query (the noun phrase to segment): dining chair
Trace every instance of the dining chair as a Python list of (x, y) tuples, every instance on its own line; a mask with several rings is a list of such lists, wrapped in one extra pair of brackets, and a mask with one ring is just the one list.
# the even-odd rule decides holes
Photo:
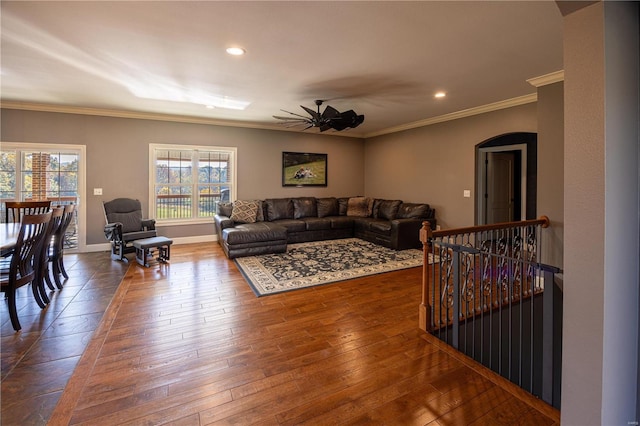
[(25, 215), (29, 215), (45, 213), (50, 209), (51, 201), (47, 200), (48, 201), (5, 201), (5, 223), (20, 222), (22, 217)]
[[(54, 207), (51, 211), (51, 218), (48, 225), (46, 233), (38, 249), (37, 258), (34, 259), (35, 275), (34, 281), (32, 285), (36, 287), (39, 291), (41, 300), (45, 305), (50, 302), (45, 285), (45, 281), (51, 290), (55, 289), (49, 277), (49, 270), (48, 266), (50, 253), (54, 235), (63, 222), (64, 206)], [(40, 307), (43, 308), (45, 307), (36, 299)]]
[[(31, 215), (26, 215), (22, 217), (21, 225), (12, 256), (9, 269), (0, 271), (0, 291), (5, 293), (8, 302), (9, 314), (14, 331), (19, 331), (21, 328), (17, 313), (16, 300), (16, 292), (17, 288), (33, 282), (35, 275), (34, 260), (38, 253), (38, 248), (46, 234), (47, 229), (52, 213), (46, 213)], [(39, 300), (39, 292), (37, 288), (32, 285), (34, 297)]]
[[(62, 220), (60, 224), (53, 234), (48, 260), (52, 265), (51, 271), (55, 282), (58, 289), (62, 289), (63, 285), (59, 275), (61, 275), (67, 280), (69, 277), (65, 269), (63, 261), (66, 232), (74, 216), (76, 204), (68, 204), (63, 206), (64, 210)], [(51, 288), (51, 283), (47, 275), (47, 283)]]

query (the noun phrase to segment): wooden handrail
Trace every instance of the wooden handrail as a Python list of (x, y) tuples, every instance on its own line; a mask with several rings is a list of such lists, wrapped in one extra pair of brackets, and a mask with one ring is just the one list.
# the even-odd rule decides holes
[(419, 309), (419, 327), (427, 332), (432, 332), (431, 315), (432, 308), (430, 304), (430, 288), (428, 255), (431, 251), (429, 245), (432, 238), (442, 237), (459, 234), (466, 234), (525, 226), (539, 225), (543, 228), (547, 228), (550, 224), (550, 219), (544, 215), (537, 219), (513, 222), (508, 222), (493, 224), (443, 230), (433, 231), (428, 221), (424, 221), (420, 233), (420, 240), (423, 246), (422, 300)]
[[(534, 219), (522, 221), (508, 222), (460, 228), (456, 228), (434, 231), (431, 233), (430, 237), (439, 237), (459, 234), (474, 233), (486, 231), (510, 228), (522, 226), (539, 225), (546, 229), (550, 224), (550, 219), (544, 215), (538, 219)], [(429, 226), (429, 222), (423, 222), (423, 226)]]

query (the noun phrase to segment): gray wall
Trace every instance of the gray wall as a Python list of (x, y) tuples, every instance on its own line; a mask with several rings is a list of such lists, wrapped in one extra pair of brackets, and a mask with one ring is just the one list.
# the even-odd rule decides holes
[[(87, 146), (87, 192), (85, 199), (87, 210), (87, 245), (106, 243), (103, 232), (104, 218), (101, 203), (118, 197), (138, 198), (143, 202), (144, 210), (148, 212), (148, 144), (153, 143), (184, 145), (201, 145), (238, 147), (238, 199), (245, 199), (310, 195), (315, 196), (348, 196), (364, 194), (364, 143), (361, 139), (292, 132), (249, 129), (208, 125), (56, 113), (11, 110), (3, 109), (0, 139), (4, 142), (75, 144)], [(328, 153), (328, 186), (299, 188), (281, 186), (282, 151)], [(214, 235), (214, 228), (212, 224), (163, 227), (162, 234), (171, 237)], [(92, 196), (95, 187), (103, 188), (103, 196)]]
[(638, 388), (639, 242), (638, 208), (640, 187), (638, 182), (640, 145), (638, 124), (639, 110), (639, 23), (637, 2), (599, 2), (565, 16), (564, 33), (565, 97), (565, 141), (564, 159), (565, 175), (564, 290), (562, 423), (569, 425), (616, 425), (635, 424), (638, 420)]
[[(382, 198), (394, 198), (414, 202), (426, 202), (436, 209), (438, 224), (443, 228), (474, 226), (475, 190), (475, 146), (492, 137), (513, 132), (537, 132), (537, 103), (524, 105), (374, 138), (366, 140), (365, 149), (365, 192), (367, 196)], [(467, 189), (471, 191), (471, 198), (464, 198), (462, 192)], [(539, 209), (537, 214), (546, 214)], [(539, 169), (545, 167), (539, 163)]]

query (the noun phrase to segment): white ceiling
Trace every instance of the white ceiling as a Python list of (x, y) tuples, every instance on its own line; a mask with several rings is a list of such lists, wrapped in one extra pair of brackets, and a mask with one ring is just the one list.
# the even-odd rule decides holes
[[(281, 2), (155, 1), (15, 2), (1, 1), (1, 97), (4, 105), (23, 103), (142, 113), (177, 115), (252, 127), (283, 128), (272, 115), (284, 115), (280, 109), (305, 114), (300, 105), (313, 107), (315, 99), (323, 99), (340, 111), (352, 109), (366, 117), (360, 127), (343, 131), (342, 135), (364, 137), (379, 134), (413, 123), (536, 93), (536, 89), (525, 80), (562, 70), (562, 17), (555, 2), (379, 1), (295, 1)], [(213, 95), (251, 102), (245, 110), (205, 109)], [(225, 54), (226, 46), (241, 46), (248, 52), (240, 58)], [(448, 94), (445, 99), (434, 99), (434, 92), (442, 90)]]

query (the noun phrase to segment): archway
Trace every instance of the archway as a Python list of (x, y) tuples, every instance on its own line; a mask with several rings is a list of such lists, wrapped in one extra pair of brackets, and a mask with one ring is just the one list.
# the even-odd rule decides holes
[(476, 146), (476, 204), (475, 221), (477, 225), (532, 219), (536, 218), (537, 178), (537, 133), (519, 132), (498, 136), (482, 142)]

